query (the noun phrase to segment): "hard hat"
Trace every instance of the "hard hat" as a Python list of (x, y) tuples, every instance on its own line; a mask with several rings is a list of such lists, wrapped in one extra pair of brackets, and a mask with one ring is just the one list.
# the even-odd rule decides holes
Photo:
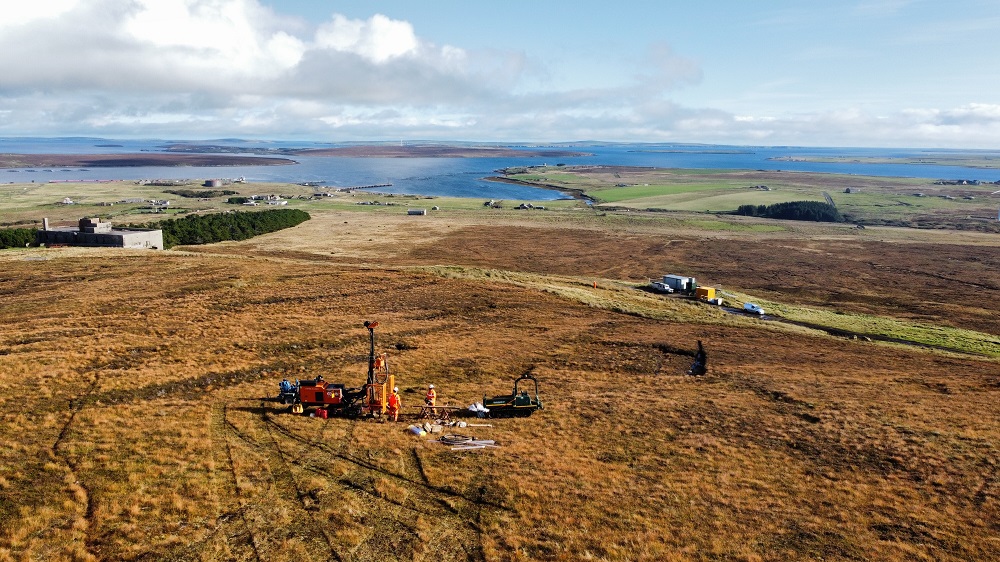
[(399, 391), (398, 387), (394, 387), (393, 390), (393, 392), (398, 393)]
[(433, 383), (432, 385), (431, 383), (428, 388), (431, 389), (435, 388), (434, 387)]

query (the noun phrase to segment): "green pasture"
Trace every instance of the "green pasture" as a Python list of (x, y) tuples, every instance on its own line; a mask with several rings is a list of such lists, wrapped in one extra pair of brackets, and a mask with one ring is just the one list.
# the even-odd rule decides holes
[(691, 184), (685, 183), (683, 184), (657, 184), (602, 188), (588, 191), (587, 194), (601, 201), (610, 203), (695, 192), (738, 189), (733, 184), (725, 183), (711, 183)]
[[(996, 216), (996, 209), (1000, 204), (1000, 194), (993, 195), (997, 185), (936, 185), (928, 179), (796, 172), (756, 172), (748, 170), (716, 170), (600, 168), (586, 166), (578, 168), (570, 167), (533, 169), (517, 178), (528, 182), (540, 177), (539, 183), (558, 184), (584, 193), (602, 205), (642, 210), (649, 209), (694, 212), (732, 212), (741, 205), (768, 205), (792, 201), (824, 201), (823, 192), (828, 193), (842, 214), (850, 215), (851, 220), (870, 223), (911, 223), (918, 218), (920, 224), (946, 228), (964, 228), (965, 223), (982, 229), (983, 219)], [(768, 185), (769, 191), (747, 189), (755, 185)], [(922, 193), (925, 197), (916, 197), (914, 193)], [(854, 193), (844, 193), (850, 187)]]
[[(823, 201), (823, 191), (829, 193), (841, 212), (858, 221), (872, 223), (892, 222), (907, 223), (918, 217), (922, 224), (937, 221), (946, 228), (974, 218), (995, 217), (1000, 195), (990, 195), (996, 186), (937, 186), (928, 180), (799, 173), (761, 173), (741, 171), (662, 169), (616, 169), (585, 167), (576, 172), (572, 167), (531, 168), (528, 173), (510, 177), (524, 181), (582, 191), (597, 201), (594, 211), (606, 206), (702, 213), (732, 212), (741, 205), (768, 205), (790, 201)], [(133, 181), (62, 183), (0, 183), (0, 227), (40, 222), (44, 216), (55, 222), (73, 222), (87, 215), (122, 223), (146, 221), (185, 212), (216, 212), (247, 209), (227, 202), (228, 195), (203, 200), (166, 193), (165, 189), (200, 189), (203, 180), (191, 180), (183, 184), (168, 186), (140, 185)], [(496, 213), (500, 216), (555, 219), (556, 213), (588, 208), (579, 200), (502, 200), (503, 209), (483, 208), (484, 199), (382, 194), (364, 190), (335, 194), (328, 198), (312, 199), (313, 187), (282, 183), (227, 184), (239, 196), (277, 194), (288, 200), (287, 208), (368, 212), (404, 212), (408, 208), (440, 208), (440, 212), (455, 211)], [(171, 204), (165, 213), (150, 214), (145, 203), (118, 203), (129, 198), (170, 200)], [(544, 211), (514, 209), (523, 202), (546, 207)], [(760, 184), (770, 186), (769, 192), (748, 188)], [(701, 225), (708, 230), (733, 228), (716, 225)], [(358, 205), (365, 201), (379, 201), (382, 205)], [(74, 201), (73, 205), (61, 204), (66, 197)], [(857, 193), (844, 193), (846, 187), (857, 189)], [(962, 199), (962, 195), (975, 195), (973, 200)], [(926, 197), (915, 197), (913, 193), (924, 193)], [(948, 194), (955, 199), (939, 197)]]
[[(186, 198), (164, 191), (171, 189), (198, 189), (202, 181), (192, 181), (185, 184), (173, 186), (141, 185), (133, 181), (95, 182), (26, 183), (0, 184), (0, 213), (5, 224), (26, 221), (40, 221), (44, 217), (57, 221), (75, 221), (82, 217), (98, 217), (119, 222), (147, 221), (158, 216), (165, 217), (185, 212), (206, 212), (239, 209), (240, 206), (226, 203), (227, 196), (213, 197), (203, 201), (198, 198)], [(258, 194), (282, 194), (290, 198), (289, 207), (296, 206), (296, 196), (311, 192), (310, 188), (286, 184), (235, 184), (227, 187), (243, 196)], [(150, 214), (149, 210), (141, 209), (149, 203), (119, 203), (125, 199), (170, 200), (170, 207), (163, 213)], [(72, 200), (73, 204), (62, 204), (65, 198)], [(109, 207), (99, 203), (113, 203)]]
[(950, 214), (960, 216), (994, 216), (996, 206), (1000, 202), (1000, 198), (978, 197), (972, 201), (960, 198), (948, 199), (931, 194), (919, 198), (910, 193), (905, 193), (886, 191), (871, 191), (851, 194), (833, 193), (831, 196), (841, 213), (850, 215), (856, 220), (907, 220), (919, 215)]
[(648, 197), (621, 201), (616, 205), (623, 205), (639, 209), (647, 209), (651, 208), (668, 210), (706, 212), (719, 212), (734, 211), (741, 205), (749, 204), (756, 205), (767, 205), (790, 201), (825, 201), (820, 193), (805, 193), (798, 191), (764, 191), (740, 189), (731, 189), (723, 191), (686, 193)]
[[(56, 222), (76, 221), (85, 216), (96, 217), (121, 223), (153, 220), (190, 212), (218, 212), (230, 210), (249, 210), (242, 205), (226, 203), (230, 195), (208, 198), (187, 198), (164, 191), (171, 189), (199, 189), (202, 181), (193, 181), (175, 186), (138, 185), (135, 181), (60, 183), (0, 183), (0, 214), (4, 227), (33, 221), (39, 224), (44, 217)], [(583, 204), (578, 200), (566, 199), (548, 201), (528, 200), (506, 200), (501, 202), (503, 210), (483, 207), (484, 198), (435, 197), (403, 194), (385, 194), (363, 190), (346, 193), (336, 193), (330, 198), (311, 198), (314, 188), (284, 183), (227, 184), (226, 189), (236, 191), (238, 196), (278, 194), (288, 201), (286, 208), (309, 210), (339, 210), (343, 211), (405, 213), (408, 208), (426, 208), (430, 213), (433, 206), (439, 206), (441, 211), (467, 211), (522, 214), (533, 217), (549, 211), (577, 208)], [(149, 203), (118, 203), (125, 199), (170, 200), (170, 206), (163, 213), (153, 213), (143, 208)], [(546, 209), (515, 210), (522, 203), (529, 203)], [(75, 203), (68, 205), (61, 203), (67, 197)], [(379, 202), (379, 205), (364, 205), (363, 202)], [(257, 209), (272, 208), (262, 203)], [(110, 206), (98, 205), (103, 202), (114, 203)]]
[(789, 320), (873, 336), (898, 339), (920, 345), (926, 345), (966, 353), (971, 353), (1000, 359), (1000, 346), (995, 335), (964, 329), (941, 326), (933, 326), (907, 320), (856, 313), (848, 313), (780, 303), (752, 296), (727, 289), (725, 296), (736, 301), (736, 305), (740, 306), (745, 302), (753, 302), (762, 306), (768, 313), (778, 315)]

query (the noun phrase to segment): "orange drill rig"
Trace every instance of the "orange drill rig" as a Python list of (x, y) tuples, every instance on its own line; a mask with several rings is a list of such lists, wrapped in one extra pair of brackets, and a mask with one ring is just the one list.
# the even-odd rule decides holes
[(279, 385), (279, 393), (276, 400), (288, 405), (293, 413), (305, 413), (307, 409), (315, 407), (318, 417), (327, 417), (331, 415), (340, 415), (353, 418), (364, 416), (379, 417), (387, 411), (388, 398), (394, 385), (394, 375), (390, 373), (387, 359), (385, 353), (375, 356), (374, 329), (378, 326), (378, 322), (364, 321), (364, 327), (369, 331), (370, 347), (368, 359), (368, 374), (365, 386), (358, 388), (348, 388), (344, 384), (327, 382), (321, 375), (309, 380), (297, 380), (293, 383), (285, 379)]

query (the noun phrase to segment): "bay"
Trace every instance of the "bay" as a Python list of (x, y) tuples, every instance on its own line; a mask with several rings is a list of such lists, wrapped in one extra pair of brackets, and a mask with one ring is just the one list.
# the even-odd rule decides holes
[[(874, 176), (891, 176), (939, 179), (1000, 180), (1000, 170), (953, 166), (853, 162), (833, 163), (771, 160), (784, 157), (911, 158), (965, 154), (994, 156), (998, 154), (989, 151), (819, 147), (771, 147), (676, 144), (571, 143), (546, 146), (525, 146), (526, 157), (502, 158), (383, 158), (287, 156), (297, 164), (278, 166), (89, 168), (0, 170), (0, 182), (40, 182), (82, 180), (203, 179), (244, 177), (248, 182), (315, 183), (330, 187), (350, 187), (383, 184), (392, 186), (377, 188), (378, 192), (492, 199), (549, 200), (567, 197), (556, 191), (483, 180), (502, 168), (545, 164), (631, 166), (730, 170), (734, 169), (799, 171)], [(103, 154), (162, 152), (165, 144), (186, 143), (260, 149), (324, 148), (349, 145), (342, 143), (225, 139), (206, 141), (147, 139), (110, 139), (86, 137), (39, 138), (17, 137), (0, 137), (0, 153)], [(556, 161), (530, 155), (528, 151), (542, 148), (570, 149), (591, 154), (586, 156), (560, 158)]]

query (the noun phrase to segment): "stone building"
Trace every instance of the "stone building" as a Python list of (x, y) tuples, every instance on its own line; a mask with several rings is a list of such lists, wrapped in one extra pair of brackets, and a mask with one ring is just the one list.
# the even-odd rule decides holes
[(104, 222), (96, 218), (84, 218), (79, 221), (79, 228), (65, 227), (59, 227), (49, 228), (48, 219), (43, 219), (43, 228), (37, 232), (36, 242), (41, 245), (60, 245), (156, 249), (163, 249), (163, 239), (162, 230), (142, 229), (129, 229), (113, 228), (111, 222)]

